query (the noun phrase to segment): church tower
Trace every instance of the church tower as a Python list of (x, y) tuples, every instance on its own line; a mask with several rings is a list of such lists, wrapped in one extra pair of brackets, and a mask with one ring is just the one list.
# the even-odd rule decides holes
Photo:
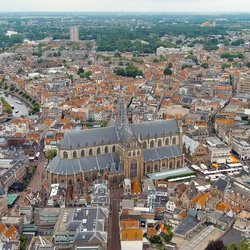
[(128, 121), (126, 113), (126, 108), (125, 99), (123, 95), (121, 95), (118, 102), (118, 106), (116, 118), (116, 122), (115, 126), (118, 134), (119, 135), (124, 128), (128, 128)]

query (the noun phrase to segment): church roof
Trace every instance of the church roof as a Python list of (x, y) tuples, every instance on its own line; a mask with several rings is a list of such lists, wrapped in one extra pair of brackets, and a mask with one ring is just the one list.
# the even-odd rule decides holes
[(111, 153), (113, 154), (106, 154), (93, 156), (85, 157), (77, 159), (60, 159), (57, 155), (48, 165), (48, 166), (47, 170), (52, 173), (56, 174), (65, 175), (75, 174), (83, 172), (96, 171), (104, 169), (106, 169), (110, 170), (110, 169), (114, 170), (114, 166), (119, 172), (120, 166), (120, 161), (119, 156), (115, 153)]
[(182, 154), (180, 148), (177, 146), (169, 146), (165, 147), (148, 149), (143, 150), (144, 161), (146, 162), (158, 160), (164, 159), (181, 156)]
[(67, 150), (81, 148), (103, 145), (114, 144), (120, 142), (124, 145), (130, 140), (133, 135), (137, 138), (141, 140), (158, 137), (165, 136), (169, 134), (175, 134), (179, 133), (179, 129), (176, 120), (166, 120), (162, 121), (149, 122), (129, 125), (123, 128), (118, 135), (116, 127), (111, 127), (91, 129), (78, 131), (76, 130), (71, 131), (65, 134), (65, 136), (61, 143), (60, 150)]
[(131, 131), (136, 137), (141, 139), (142, 140), (149, 138), (154, 138), (170, 134), (175, 134), (179, 133), (179, 128), (176, 120), (174, 119), (172, 120), (167, 120), (159, 121), (149, 122), (134, 124), (130, 125), (130, 129)]
[(60, 148), (62, 150), (66, 150), (96, 146), (101, 145), (116, 144), (118, 140), (116, 132), (115, 127), (107, 127), (105, 128), (99, 128), (84, 130), (79, 131), (75, 130), (66, 133), (64, 138), (62, 141)]

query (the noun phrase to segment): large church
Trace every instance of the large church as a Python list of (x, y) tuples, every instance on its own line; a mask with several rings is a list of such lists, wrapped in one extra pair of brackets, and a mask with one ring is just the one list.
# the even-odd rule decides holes
[(184, 158), (182, 152), (182, 134), (180, 129), (176, 120), (169, 120), (148, 122), (137, 124), (128, 124), (126, 112), (125, 101), (121, 98), (118, 104), (118, 110), (115, 124), (104, 128), (100, 128), (85, 130), (73, 130), (65, 134), (58, 151), (58, 155), (47, 165), (47, 176), (50, 183), (57, 183), (64, 182), (70, 184), (74, 184), (78, 182), (88, 181), (90, 182), (98, 178), (106, 178), (113, 182), (121, 183), (124, 178), (134, 179), (138, 178), (140, 179), (151, 173), (165, 171), (172, 169), (182, 168), (184, 165)]

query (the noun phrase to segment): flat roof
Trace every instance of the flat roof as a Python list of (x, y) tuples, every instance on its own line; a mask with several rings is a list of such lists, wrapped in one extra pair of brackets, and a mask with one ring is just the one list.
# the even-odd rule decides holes
[(184, 175), (189, 174), (191, 175), (196, 173), (187, 167), (183, 167), (185, 168), (181, 168), (170, 170), (165, 171), (161, 172), (158, 172), (150, 174), (148, 174), (148, 177), (153, 180), (157, 180), (164, 179), (168, 178), (181, 176)]
[(14, 202), (18, 199), (19, 195), (20, 194), (8, 194), (7, 197), (7, 205), (9, 206), (13, 205)]

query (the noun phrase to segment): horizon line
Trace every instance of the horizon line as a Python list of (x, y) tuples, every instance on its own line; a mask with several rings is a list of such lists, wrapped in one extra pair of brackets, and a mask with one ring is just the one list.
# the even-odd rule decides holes
[(163, 14), (170, 14), (168, 13), (175, 14), (181, 14), (192, 13), (201, 15), (204, 14), (250, 14), (250, 11), (206, 11), (198, 11), (200, 10), (192, 11), (119, 11), (121, 10), (113, 11), (75, 11), (67, 10), (59, 11), (61, 10), (55, 11), (48, 10), (46, 11), (42, 11), (36, 10), (38, 11), (33, 10), (33, 11), (28, 10), (26, 11), (0, 11), (0, 13), (45, 13), (83, 13), (87, 14), (88, 13), (123, 13), (123, 14), (127, 13), (131, 13), (136, 14), (136, 13), (141, 14), (149, 13), (150, 14), (156, 14), (154, 13)]

